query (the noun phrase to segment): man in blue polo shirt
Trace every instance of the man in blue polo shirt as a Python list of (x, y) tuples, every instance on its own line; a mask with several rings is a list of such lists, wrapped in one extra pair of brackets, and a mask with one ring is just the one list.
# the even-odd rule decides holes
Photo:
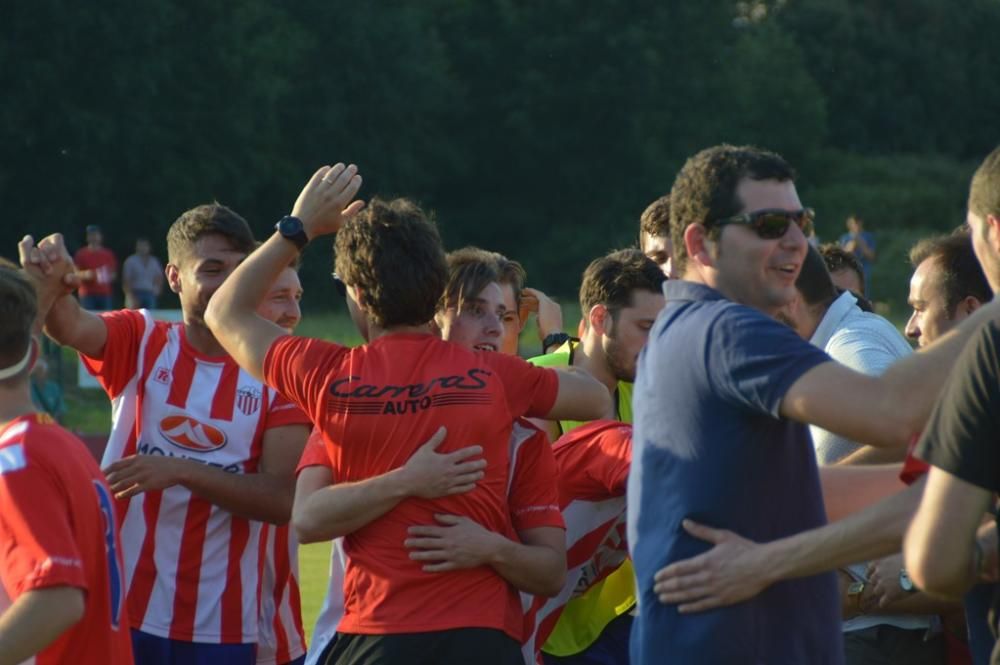
[(635, 421), (633, 459), (628, 491), (628, 536), (637, 578), (640, 611), (632, 633), (632, 665), (668, 660), (672, 664), (808, 663), (812, 665), (843, 664), (839, 595), (835, 576), (829, 572), (777, 582), (773, 578), (755, 581), (759, 595), (730, 606), (684, 592), (688, 579), (662, 590), (663, 603), (654, 591), (653, 574), (668, 565), (708, 551), (703, 524), (764, 542), (823, 525), (827, 522), (807, 422), (869, 445), (902, 448), (926, 420), (940, 384), (970, 331), (966, 328), (928, 350), (896, 363), (880, 377), (865, 376), (843, 367), (771, 317), (795, 296), (795, 283), (808, 246), (802, 230), (813, 214), (799, 200), (791, 167), (777, 154), (754, 148), (723, 145), (702, 151), (686, 162), (671, 191), (671, 225), (676, 270), (684, 279), (665, 283), (666, 304), (653, 327), (639, 363), (633, 399)]

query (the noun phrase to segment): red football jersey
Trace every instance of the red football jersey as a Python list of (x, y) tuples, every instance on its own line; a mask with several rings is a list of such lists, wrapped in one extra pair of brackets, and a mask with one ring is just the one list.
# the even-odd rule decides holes
[(415, 498), (406, 499), (388, 513), (345, 538), (345, 550), (350, 562), (345, 578), (345, 614), (339, 630), (345, 633), (381, 634), (432, 631), (464, 627), (497, 628), (520, 640), (522, 626), (511, 619), (506, 609), (518, 600), (512, 587), (491, 569), (483, 567), (441, 574), (426, 573), (402, 545), (412, 524), (435, 524), (435, 513), (464, 515), (495, 532), (510, 533), (511, 518), (507, 503), (510, 438), (514, 419), (523, 415), (546, 415), (554, 403), (559, 384), (554, 370), (535, 367), (520, 359), (495, 353), (477, 353), (427, 334), (390, 334), (355, 349), (310, 339), (284, 337), (274, 342), (265, 359), (265, 381), (301, 407), (321, 429), (336, 477), (344, 482), (367, 479), (400, 466), (443, 425), (449, 431), (440, 451), (449, 452), (474, 443), (482, 445), (487, 474), (470, 493), (430, 500)]
[(82, 442), (41, 413), (14, 419), (0, 433), (0, 613), (26, 592), (57, 586), (75, 587), (85, 591), (85, 609), (83, 618), (35, 657), (37, 665), (71, 663), (82, 665), (127, 665), (133, 662), (128, 621), (125, 615), (124, 573), (111, 493), (98, 466)]

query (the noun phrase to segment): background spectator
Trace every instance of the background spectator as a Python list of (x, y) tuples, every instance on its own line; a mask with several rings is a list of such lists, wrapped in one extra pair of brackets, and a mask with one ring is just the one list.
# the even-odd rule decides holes
[(847, 218), (846, 224), (848, 231), (840, 237), (839, 244), (845, 250), (851, 253), (860, 261), (864, 274), (864, 290), (861, 295), (866, 295), (870, 284), (870, 278), (871, 266), (876, 257), (874, 234), (864, 230), (864, 223), (862, 218), (856, 215), (852, 215)]
[(58, 382), (50, 379), (48, 364), (44, 357), (39, 356), (31, 373), (30, 389), (32, 401), (38, 410), (47, 413), (58, 421), (62, 418), (66, 411), (64, 402), (62, 389)]
[(87, 225), (86, 230), (86, 246), (78, 250), (74, 256), (74, 262), (77, 268), (80, 281), (79, 294), (81, 306), (89, 310), (110, 310), (112, 306), (112, 285), (117, 275), (117, 260), (112, 251), (103, 246), (101, 229), (96, 225)]
[(123, 263), (122, 278), (122, 284), (125, 295), (125, 306), (134, 309), (155, 309), (157, 305), (157, 300), (162, 290), (163, 282), (163, 267), (158, 258), (150, 254), (150, 244), (147, 238), (137, 238), (135, 246), (135, 253), (127, 258)]

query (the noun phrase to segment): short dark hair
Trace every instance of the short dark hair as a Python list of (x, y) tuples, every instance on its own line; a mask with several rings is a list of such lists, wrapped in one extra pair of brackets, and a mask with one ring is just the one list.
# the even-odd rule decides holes
[(433, 222), (417, 204), (407, 199), (399, 198), (387, 201), (374, 197), (359, 214), (347, 221), (335, 237), (335, 269), (345, 284), (362, 289), (362, 302), (368, 317), (381, 328), (406, 325), (419, 325), (429, 322), (433, 317), (448, 280), (448, 270), (439, 234)]
[(687, 160), (675, 180), (670, 195), (671, 238), (674, 252), (673, 259), (677, 270), (683, 274), (688, 259), (684, 238), (685, 229), (691, 224), (704, 224), (738, 214), (744, 205), (735, 192), (739, 184), (744, 179), (758, 180), (795, 181), (795, 171), (780, 155), (754, 146), (736, 146), (721, 144), (701, 151)]
[[(37, 298), (33, 285), (19, 270), (2, 265), (0, 269), (0, 368), (10, 367), (18, 363), (29, 350), (32, 337), (32, 330), (37, 314)], [(4, 381), (13, 383), (28, 375), (30, 368), (26, 367), (23, 372)]]
[(257, 244), (246, 220), (228, 207), (215, 202), (198, 206), (184, 212), (171, 226), (167, 233), (168, 260), (175, 264), (203, 237), (210, 235), (218, 235), (227, 239), (235, 250), (247, 254), (251, 253)]
[(640, 231), (652, 236), (670, 236), (670, 214), (671, 210), (670, 201), (670, 194), (660, 197), (647, 206), (640, 217)]
[(657, 264), (637, 249), (631, 248), (613, 252), (590, 263), (584, 272), (580, 292), (580, 300), (581, 312), (585, 320), (591, 308), (598, 304), (603, 304), (615, 316), (619, 310), (632, 304), (634, 290), (644, 290), (656, 293), (660, 292), (666, 277)]
[(953, 316), (959, 304), (967, 297), (971, 296), (983, 303), (990, 301), (993, 294), (981, 265), (975, 256), (970, 233), (966, 231), (923, 239), (911, 248), (909, 256), (911, 264), (915, 268), (928, 259), (934, 259), (939, 270), (939, 284), (944, 295), (946, 307), (949, 316)]
[(452, 252), (446, 255), (449, 275), (438, 309), (443, 310), (450, 306), (461, 309), (466, 299), (475, 297), (491, 283), (500, 281), (497, 262), (492, 252), (473, 247), (466, 247)]
[(852, 270), (857, 276), (860, 284), (865, 284), (864, 270), (860, 261), (854, 253), (847, 251), (836, 243), (827, 243), (820, 246), (819, 251), (829, 273), (835, 273), (844, 270)]
[(816, 248), (809, 246), (795, 285), (806, 305), (812, 306), (821, 305), (830, 305), (838, 296), (837, 291), (822, 255)]
[(968, 203), (969, 210), (978, 216), (984, 218), (989, 215), (1000, 216), (1000, 146), (991, 152), (977, 169), (971, 180)]

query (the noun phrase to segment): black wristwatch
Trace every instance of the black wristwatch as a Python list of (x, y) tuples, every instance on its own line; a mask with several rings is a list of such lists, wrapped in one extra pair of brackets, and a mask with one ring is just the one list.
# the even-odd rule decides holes
[(309, 243), (309, 239), (304, 229), (302, 222), (299, 218), (288, 215), (279, 220), (275, 226), (275, 230), (284, 238), (295, 244), (298, 250), (302, 250)]
[(546, 336), (542, 341), (542, 347), (543, 353), (547, 352), (549, 348), (560, 346), (574, 338), (565, 332), (553, 332)]

